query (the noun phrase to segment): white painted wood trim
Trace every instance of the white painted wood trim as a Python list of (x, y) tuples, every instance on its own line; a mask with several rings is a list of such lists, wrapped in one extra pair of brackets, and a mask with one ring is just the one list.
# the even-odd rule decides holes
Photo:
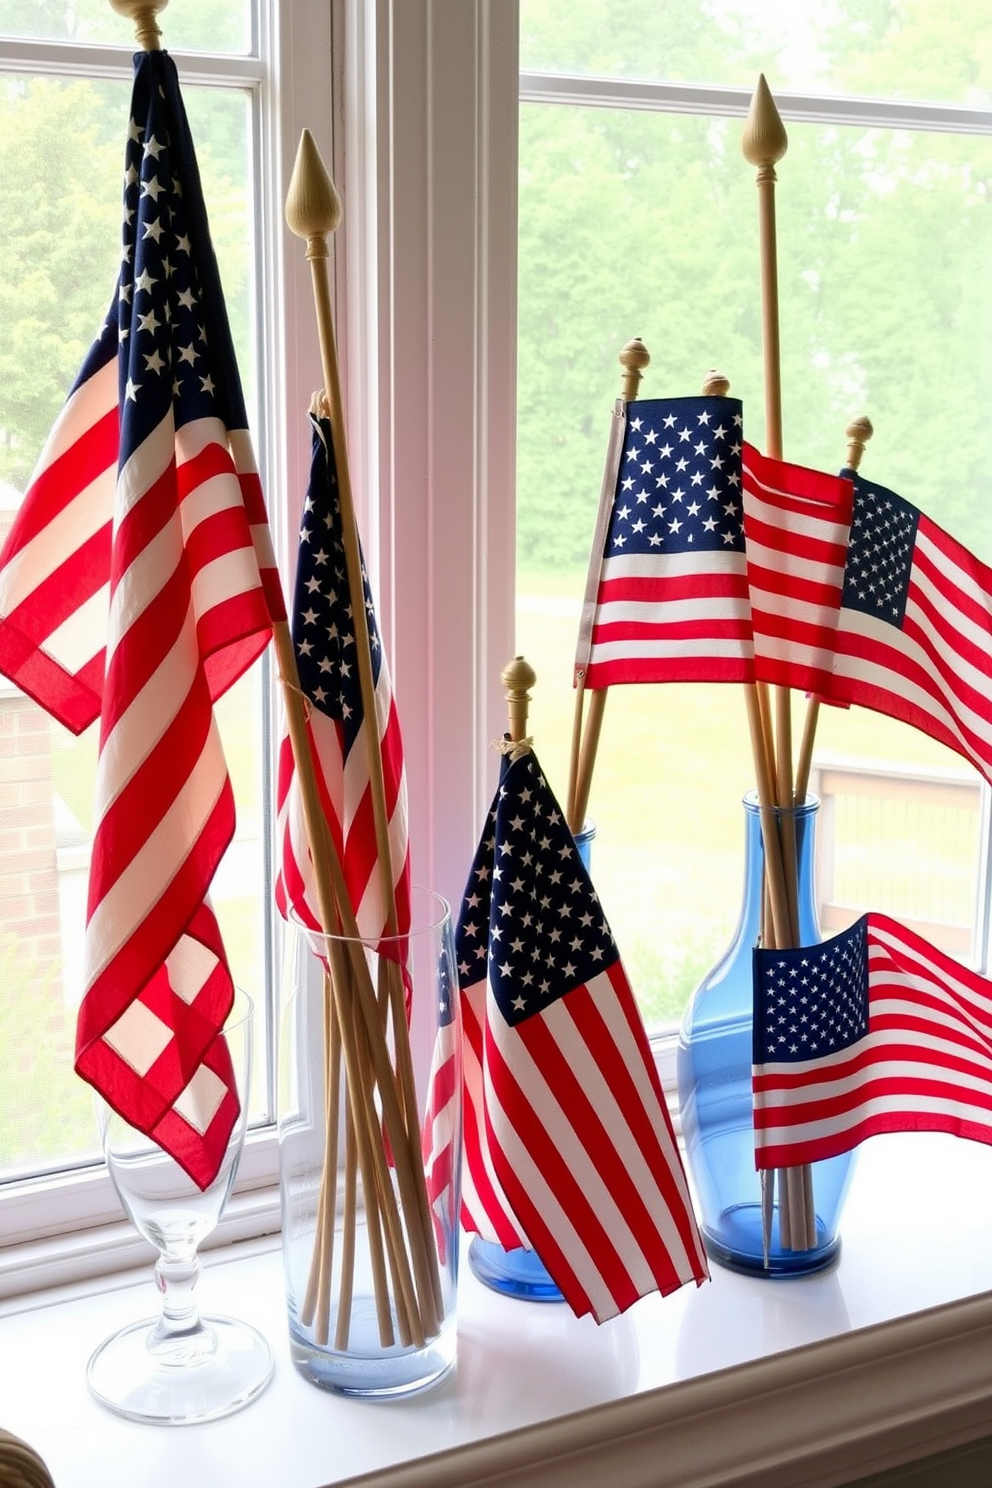
[(504, 727), (499, 672), (513, 651), (517, 98), (517, 8), (513, 0), (342, 0), (344, 256), (340, 264), (341, 343), (346, 363), (349, 439), (356, 495), (404, 732), (415, 878), (457, 902), (497, 771), (488, 744)]
[(337, 1488), (643, 1488), (833, 1488), (857, 1478), (980, 1439), (992, 1431), (992, 1293), (982, 1295), (612, 1403), (389, 1469), (348, 1479)]

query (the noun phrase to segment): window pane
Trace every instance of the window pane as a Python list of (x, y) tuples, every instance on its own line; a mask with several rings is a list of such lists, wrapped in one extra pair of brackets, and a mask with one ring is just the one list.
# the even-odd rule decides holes
[[(129, 46), (135, 35), (129, 20), (113, 11), (108, 0), (4, 0), (0, 12), (0, 34), (17, 37)], [(157, 18), (165, 46), (175, 50), (234, 53), (247, 53), (251, 46), (251, 0), (195, 0), (194, 4), (174, 4)]]
[[(0, 166), (5, 208), (0, 229), (0, 541), (22, 497), (44, 440), (111, 300), (119, 261), (122, 159), (130, 95), (129, 83), (0, 76)], [(92, 821), (97, 728), (76, 739), (0, 678), (0, 987), (0, 1081), (0, 1174), (74, 1161), (92, 1153), (94, 1130), (90, 1090), (72, 1071), (76, 1005), (81, 995), (81, 954)], [(238, 835), (214, 883), (215, 901), (235, 977), (258, 1001), (260, 1035), (266, 1026), (263, 746), (263, 672), (257, 666), (220, 702), (218, 713), (238, 805)], [(184, 89), (239, 360), (249, 396), (254, 385), (250, 305), (252, 293), (249, 109), (247, 95), (237, 90)], [(259, 1080), (253, 1107), (265, 1111), (266, 1081)]]
[[(559, 795), (565, 794), (572, 707), (572, 659), (613, 400), (620, 391), (618, 352), (632, 336), (641, 335), (653, 357), (641, 388), (645, 397), (698, 393), (707, 369), (718, 365), (744, 403), (746, 436), (762, 448), (764, 423), (754, 170), (740, 156), (740, 121), (527, 104), (521, 110), (518, 476), (518, 646), (539, 672), (531, 719), (539, 754)], [(992, 432), (978, 402), (960, 391), (986, 387), (992, 370), (992, 225), (985, 182), (992, 177), (992, 145), (985, 139), (796, 125), (777, 173), (785, 454), (824, 470), (843, 464), (848, 419), (866, 411), (876, 427), (862, 469), (914, 502), (986, 560), (992, 556), (992, 510), (988, 490)], [(754, 783), (743, 702), (738, 689), (670, 686), (611, 689), (590, 808), (599, 828), (593, 848), (594, 877), (639, 994), (653, 1018), (675, 1017), (697, 978), (729, 938), (738, 907), (742, 838), (740, 795)], [(920, 888), (903, 882), (907, 843), (941, 861), (955, 883), (955, 920), (974, 922), (974, 869), (960, 865), (975, 852), (977, 817), (956, 819), (954, 844), (944, 847), (934, 826), (920, 841), (907, 821), (857, 827), (876, 867), (870, 907), (918, 917)], [(863, 710), (822, 710), (819, 751), (970, 773), (964, 762), (916, 732)], [(944, 900), (933, 905), (935, 920), (948, 917)], [(802, 724), (801, 699), (795, 699), (796, 736)]]
[(752, 88), (761, 71), (775, 90), (865, 95), (984, 107), (992, 96), (992, 16), (985, 7), (947, 7), (934, 0), (912, 0), (869, 6), (858, 0), (725, 0), (716, 3), (660, 3), (656, 0), (629, 0), (619, 7), (604, 0), (520, 0), (522, 68)]

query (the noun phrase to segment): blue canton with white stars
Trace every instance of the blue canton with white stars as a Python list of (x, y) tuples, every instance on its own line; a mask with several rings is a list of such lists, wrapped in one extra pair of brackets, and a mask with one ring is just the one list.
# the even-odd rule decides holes
[(137, 55), (125, 157), (121, 261), (115, 301), (77, 379), (77, 386), (114, 356), (118, 356), (121, 417), (121, 462), (126, 461), (173, 407), (176, 427), (196, 419), (215, 415), (229, 428), (246, 428), (247, 419), (216, 262), (209, 234), (199, 175), (174, 63), (165, 51)]
[(464, 989), (477, 983), (485, 973), (487, 952), (490, 989), (507, 1024), (517, 1025), (607, 969), (618, 959), (618, 951), (589, 876), (562, 813), (533, 753), (526, 753), (514, 762), (504, 757), (498, 791), (468, 881), (456, 935), (456, 953), (460, 983)]
[(628, 406), (628, 419), (604, 557), (725, 550), (744, 552), (742, 485), (742, 405), (738, 399), (699, 397), (640, 401)]
[(884, 487), (869, 485), (855, 477), (853, 515), (843, 583), (842, 605), (900, 626), (905, 616), (909, 581), (920, 514), (910, 503)]
[[(342, 724), (346, 756), (357, 737), (364, 719), (350, 590), (348, 584), (339, 498), (330, 421), (311, 416), (313, 443), (310, 478), (301, 521), (292, 623), (301, 689), (314, 707)], [(381, 643), (364, 560), (359, 546), (374, 684), (378, 680), (381, 661)]]
[(869, 1032), (867, 915), (841, 934), (815, 946), (785, 950), (759, 949), (754, 952), (754, 990), (753, 1055), (755, 1065), (813, 1060), (840, 1052), (864, 1037)]

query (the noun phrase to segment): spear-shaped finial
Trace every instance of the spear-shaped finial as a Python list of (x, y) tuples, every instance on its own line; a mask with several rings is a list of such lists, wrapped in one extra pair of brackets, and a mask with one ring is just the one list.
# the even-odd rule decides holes
[(852, 420), (847, 426), (845, 432), (848, 440), (847, 451), (846, 468), (857, 472), (864, 452), (866, 443), (872, 436), (874, 431), (870, 419), (863, 415)]
[(327, 235), (336, 230), (341, 220), (342, 212), (340, 199), (310, 130), (303, 129), (285, 203), (286, 223), (294, 234), (306, 240), (306, 258), (328, 257)]
[(132, 20), (135, 27), (135, 39), (145, 51), (161, 50), (161, 31), (155, 19), (156, 15), (167, 7), (168, 0), (109, 0), (110, 5), (115, 12)]
[(785, 155), (788, 145), (788, 136), (778, 110), (763, 74), (761, 73), (752, 98), (742, 135), (742, 151), (746, 159), (756, 167), (770, 170), (774, 180), (774, 165)]

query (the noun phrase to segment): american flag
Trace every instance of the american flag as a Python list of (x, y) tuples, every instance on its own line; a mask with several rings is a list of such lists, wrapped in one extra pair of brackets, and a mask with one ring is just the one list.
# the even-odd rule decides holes
[(462, 1219), (465, 1226), (509, 1248), (528, 1243), (578, 1316), (590, 1311), (600, 1323), (655, 1289), (667, 1293), (708, 1273), (679, 1155), (647, 1037), (609, 928), (564, 817), (530, 750), (503, 761), (500, 784), (471, 870), (456, 935), (465, 1053), (465, 1164)]
[(868, 1137), (882, 1132), (930, 1130), (992, 1143), (992, 985), (886, 915), (871, 912), (846, 931), (819, 945), (788, 951), (756, 950), (753, 1084), (756, 1158), (759, 1169), (808, 1163), (847, 1151)]
[[(330, 421), (312, 417), (312, 458), (309, 485), (302, 516), (291, 625), (301, 689), (309, 704), (308, 729), (323, 813), (335, 842), (360, 931), (368, 937), (381, 935), (392, 912), (383, 895), (374, 822), (365, 716), (360, 685)], [(375, 700), (375, 727), (382, 766), (397, 920), (393, 933), (405, 934), (410, 922), (410, 876), (406, 785), (399, 723), (363, 561), (362, 570)], [(285, 916), (292, 910), (309, 928), (322, 928), (291, 743), (287, 734), (280, 746), (277, 796), (279, 869), (276, 890), (277, 905)]]
[(173, 62), (165, 52), (138, 55), (126, 147), (122, 263), (112, 308), (50, 437), (0, 559), (0, 669), (75, 732), (101, 717), (82, 1005), (77, 1028), (77, 1070), (129, 1121), (150, 1135), (204, 1187), (217, 1171), (238, 1108), (222, 1029), (234, 993), (224, 951), (207, 890), (235, 826), (233, 797), (211, 704), (265, 648), (282, 602), (193, 148)]
[(992, 780), (992, 570), (908, 502), (891, 491), (855, 476), (853, 515), (835, 643), (834, 673), (826, 699), (833, 702), (867, 706), (916, 727), (969, 759), (987, 779)]
[(849, 480), (766, 457), (745, 442), (743, 458), (744, 509), (747, 567), (757, 680), (819, 694), (830, 690), (836, 631), (851, 518), (852, 488)]
[(427, 1089), (426, 1112), (422, 1130), (422, 1146), (427, 1193), (437, 1242), (439, 1260), (444, 1264), (452, 1246), (457, 1246), (458, 1208), (458, 1186), (462, 1133), (460, 1120), (461, 1044), (457, 981), (452, 963), (452, 950), (450, 940), (442, 952), (437, 971), (436, 991), (438, 999), (437, 1026)]
[(754, 681), (743, 515), (741, 403), (736, 399), (702, 396), (617, 403), (609, 448), (575, 662), (575, 678), (594, 690), (625, 682), (700, 681)]

